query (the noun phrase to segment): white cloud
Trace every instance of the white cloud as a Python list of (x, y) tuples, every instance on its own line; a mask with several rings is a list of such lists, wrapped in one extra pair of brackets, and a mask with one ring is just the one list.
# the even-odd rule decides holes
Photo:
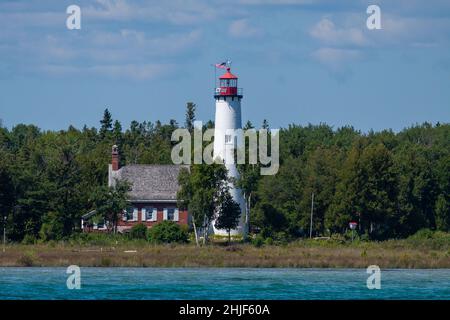
[(338, 72), (343, 71), (346, 67), (346, 63), (356, 60), (361, 58), (361, 52), (357, 50), (351, 49), (343, 49), (324, 47), (326, 48), (321, 48), (317, 50), (312, 53), (312, 57), (319, 62), (328, 67), (334, 72)]
[(118, 51), (129, 51), (128, 59), (135, 58), (153, 56), (159, 56), (176, 55), (196, 46), (202, 36), (202, 32), (198, 29), (185, 33), (174, 33), (163, 36), (155, 37), (149, 37), (145, 32), (132, 29), (123, 29), (116, 32), (96, 32), (87, 39), (90, 48), (94, 49), (98, 48), (103, 50)]
[(240, 19), (232, 22), (229, 27), (229, 34), (233, 37), (239, 38), (243, 38), (258, 37), (262, 35), (262, 30), (259, 29), (255, 27), (250, 26), (247, 19)]
[(243, 4), (252, 5), (292, 5), (297, 4), (301, 5), (306, 4), (311, 4), (319, 2), (318, 0), (239, 0), (239, 3)]
[(310, 35), (314, 38), (322, 42), (327, 45), (339, 45), (337, 46), (348, 45), (363, 46), (368, 44), (369, 42), (364, 35), (362, 27), (356, 28), (338, 28), (333, 21), (327, 18), (322, 18), (310, 31)]
[(419, 45), (430, 46), (438, 44), (436, 43), (448, 42), (450, 34), (450, 19), (446, 18), (430, 18), (404, 17), (387, 14), (382, 19), (382, 32), (375, 34), (377, 42), (383, 45), (408, 45), (415, 46)]
[(37, 71), (44, 72), (53, 76), (78, 76), (76, 75), (85, 76), (100, 76), (115, 79), (125, 79), (141, 81), (142, 80), (148, 80), (168, 74), (174, 69), (172, 65), (156, 64), (128, 64), (106, 65), (80, 66), (46, 64), (37, 68)]
[(167, 65), (149, 64), (144, 64), (140, 65), (136, 64), (126, 64), (124, 65), (100, 65), (91, 67), (87, 70), (95, 74), (104, 75), (113, 78), (123, 78), (123, 77), (136, 80), (145, 80), (152, 79), (167, 73), (173, 68)]
[(219, 9), (212, 6), (207, 2), (201, 1), (185, 1), (181, 0), (161, 1), (132, 2), (124, 0), (96, 0), (96, 5), (89, 5), (83, 10), (83, 14), (92, 19), (113, 20), (126, 21), (130, 20), (137, 21), (137, 20), (149, 22), (150, 21), (165, 21), (174, 24), (181, 24), (179, 25), (199, 23), (214, 19), (217, 15)]

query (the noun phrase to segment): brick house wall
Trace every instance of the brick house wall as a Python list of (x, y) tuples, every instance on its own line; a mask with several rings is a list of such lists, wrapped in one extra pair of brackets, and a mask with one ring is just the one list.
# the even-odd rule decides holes
[[(164, 221), (164, 209), (168, 209), (170, 208), (178, 210), (178, 221), (174, 221), (180, 225), (188, 225), (190, 221), (189, 220), (189, 216), (187, 210), (178, 209), (174, 203), (132, 203), (129, 207), (137, 211), (137, 219), (135, 220), (127, 219), (125, 222), (122, 214), (119, 218), (117, 226), (119, 232), (122, 232), (133, 227), (135, 225), (139, 223), (143, 223), (149, 228), (160, 222)], [(156, 220), (149, 220), (147, 219), (143, 220), (143, 213), (147, 211), (143, 208), (147, 209), (149, 208), (156, 209)]]

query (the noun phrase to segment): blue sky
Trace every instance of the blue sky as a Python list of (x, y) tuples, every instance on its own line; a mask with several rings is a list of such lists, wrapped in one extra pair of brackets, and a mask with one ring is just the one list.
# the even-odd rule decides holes
[[(0, 4), (0, 118), (8, 128), (20, 123), (33, 123), (44, 129), (58, 130), (70, 126), (97, 126), (106, 106), (126, 128), (132, 120), (150, 121), (175, 119), (183, 124), (186, 101), (197, 103), (197, 119), (205, 121), (214, 118), (214, 71), (210, 64), (231, 58), (233, 72), (241, 78), (239, 86), (244, 87), (243, 118), (259, 126), (265, 117), (272, 127), (284, 127), (291, 123), (303, 124), (324, 122), (336, 127), (349, 124), (363, 131), (392, 128), (395, 132), (407, 126), (426, 121), (450, 123), (450, 1), (386, 0), (355, 0), (351, 1), (311, 0), (270, 0), (186, 1), (178, 0), (156, 1), (108, 0), (36, 0), (20, 1), (2, 0)], [(67, 30), (66, 25), (66, 7), (72, 4), (81, 6), (82, 30)], [(382, 30), (368, 30), (366, 26), (366, 9), (372, 3), (381, 7)]]

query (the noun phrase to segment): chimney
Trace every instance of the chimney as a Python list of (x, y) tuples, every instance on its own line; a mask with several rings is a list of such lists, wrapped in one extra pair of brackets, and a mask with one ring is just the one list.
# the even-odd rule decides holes
[(117, 145), (113, 145), (112, 150), (112, 171), (115, 171), (119, 170), (119, 152), (118, 147)]

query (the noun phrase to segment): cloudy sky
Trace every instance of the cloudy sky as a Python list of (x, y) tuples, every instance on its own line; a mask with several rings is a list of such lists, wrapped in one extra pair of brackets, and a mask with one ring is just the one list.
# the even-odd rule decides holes
[[(351, 125), (364, 131), (391, 128), (396, 131), (413, 124), (428, 121), (450, 122), (450, 1), (442, 0), (419, 1), (415, 0), (230, 0), (226, 1), (178, 0), (152, 1), (134, 0), (1, 0), (0, 8), (0, 118), (5, 126), (11, 127), (19, 123), (33, 123), (44, 129), (62, 129), (71, 124), (77, 126), (96, 126), (106, 106), (125, 127), (133, 120), (150, 121), (175, 119), (183, 123), (186, 101), (193, 101), (198, 105), (197, 118), (204, 121), (214, 118), (214, 70), (210, 64), (231, 58), (233, 71), (240, 77), (240, 86), (244, 88), (243, 119), (259, 125), (265, 117), (272, 127), (286, 126), (291, 123), (303, 124), (324, 122), (334, 126)], [(81, 6), (81, 30), (67, 30), (66, 25), (66, 8), (72, 4)], [(381, 7), (381, 30), (368, 30), (366, 9), (372, 3)]]

